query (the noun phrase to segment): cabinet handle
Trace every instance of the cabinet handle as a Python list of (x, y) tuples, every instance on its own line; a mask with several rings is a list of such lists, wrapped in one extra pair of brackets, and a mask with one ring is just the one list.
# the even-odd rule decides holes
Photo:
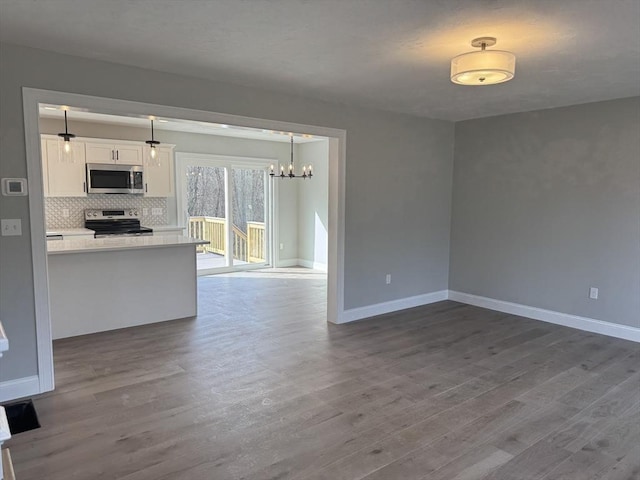
[(116, 160), (119, 160), (119, 152), (120, 151), (116, 150)]
[(115, 160), (115, 154), (113, 149), (112, 152), (112, 160)]
[(83, 192), (87, 193), (86, 192), (86, 182), (83, 182)]
[(148, 185), (149, 184), (145, 183), (145, 193), (148, 193)]

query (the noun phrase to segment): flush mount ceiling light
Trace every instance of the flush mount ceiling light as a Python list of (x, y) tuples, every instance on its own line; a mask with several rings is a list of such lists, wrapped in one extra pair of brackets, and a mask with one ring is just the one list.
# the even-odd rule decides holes
[(300, 178), (304, 179), (313, 177), (312, 170), (312, 166), (310, 165), (307, 167), (303, 165), (302, 175), (296, 175), (294, 171), (294, 138), (293, 133), (289, 133), (290, 139), (290, 163), (288, 168), (288, 172), (285, 174), (284, 166), (280, 165), (280, 173), (281, 174), (277, 175), (274, 170), (274, 165), (271, 165), (270, 170), (270, 176), (273, 178), (277, 177), (282, 178)]
[(58, 133), (59, 141), (59, 161), (64, 162), (68, 162), (73, 163), (75, 159), (74, 158), (74, 150), (72, 147), (70, 140), (76, 136), (68, 132), (67, 117), (67, 113), (68, 107), (63, 106), (65, 131), (64, 133)]
[(148, 157), (147, 162), (148, 165), (159, 165), (159, 159), (157, 150), (156, 146), (160, 144), (160, 142), (154, 139), (154, 126), (153, 128), (154, 117), (150, 117), (151, 127), (151, 139), (144, 142), (149, 145)]
[(462, 54), (455, 57), (451, 60), (451, 74), (450, 78), (453, 83), (464, 85), (488, 85), (502, 83), (511, 80), (514, 76), (516, 59), (514, 54), (508, 51), (492, 50), (485, 49), (496, 44), (496, 38), (492, 37), (481, 37), (472, 40), (471, 45), (482, 49), (479, 51), (475, 51)]

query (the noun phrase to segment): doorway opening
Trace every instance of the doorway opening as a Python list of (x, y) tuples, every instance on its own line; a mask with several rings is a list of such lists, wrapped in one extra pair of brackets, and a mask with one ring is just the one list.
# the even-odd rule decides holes
[[(38, 374), (21, 387), (19, 396), (27, 396), (52, 390), (54, 382), (52, 336), (48, 298), (49, 294), (45, 229), (44, 187), (39, 123), (39, 109), (41, 104), (62, 105), (72, 105), (80, 111), (95, 112), (100, 114), (121, 116), (148, 121), (150, 116), (184, 119), (193, 122), (204, 122), (220, 126), (232, 124), (256, 130), (304, 132), (328, 138), (328, 212), (327, 231), (328, 235), (327, 270), (327, 321), (340, 324), (344, 316), (344, 178), (345, 170), (346, 132), (343, 130), (188, 109), (83, 95), (34, 89), (25, 87), (23, 91), (23, 100), (27, 165), (27, 178), (30, 185), (29, 192), (30, 230), (34, 289)], [(273, 246), (278, 244), (277, 237), (278, 233), (274, 228), (270, 235), (265, 235), (265, 245), (271, 245), (271, 252), (276, 251)]]

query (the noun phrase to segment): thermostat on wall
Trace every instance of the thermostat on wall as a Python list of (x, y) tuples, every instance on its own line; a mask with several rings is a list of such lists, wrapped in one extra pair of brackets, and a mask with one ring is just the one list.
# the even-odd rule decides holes
[(27, 180), (24, 178), (2, 178), (2, 195), (7, 196), (27, 196)]

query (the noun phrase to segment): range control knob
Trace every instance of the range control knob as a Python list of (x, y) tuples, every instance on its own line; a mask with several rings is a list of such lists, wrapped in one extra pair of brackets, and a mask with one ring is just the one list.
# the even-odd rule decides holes
[(133, 211), (131, 210), (128, 212), (129, 216), (133, 216)]
[(98, 215), (98, 213), (96, 212), (94, 212), (92, 213), (93, 217), (97, 217)]
[(138, 211), (136, 210), (134, 210), (134, 215), (137, 216), (138, 216)]

